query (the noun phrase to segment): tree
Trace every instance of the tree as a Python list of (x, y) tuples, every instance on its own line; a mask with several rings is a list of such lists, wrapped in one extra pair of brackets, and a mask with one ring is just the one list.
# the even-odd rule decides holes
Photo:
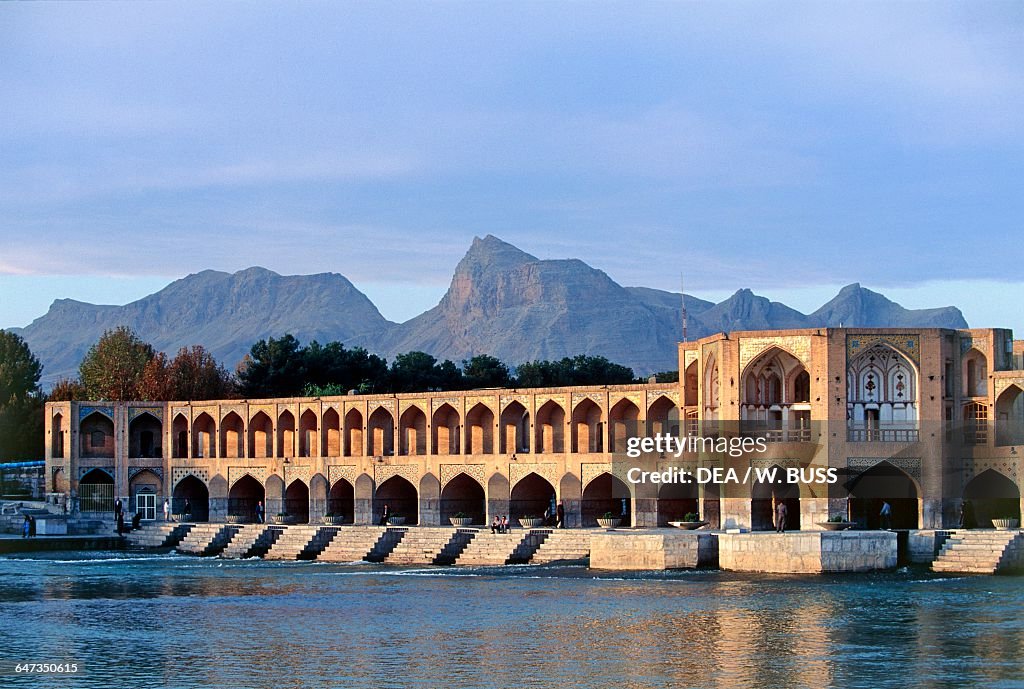
[(463, 387), (462, 373), (454, 363), (449, 360), (438, 363), (435, 357), (419, 350), (397, 355), (389, 371), (390, 392), (414, 392), (438, 390), (457, 390)]
[(202, 346), (196, 345), (189, 348), (183, 347), (166, 368), (170, 395), (162, 399), (181, 400), (208, 400), (229, 398), (235, 394), (235, 382), (230, 373)]
[(98, 342), (89, 349), (79, 367), (79, 378), (88, 399), (95, 400), (121, 401), (138, 399), (142, 396), (140, 386), (146, 366), (155, 355), (152, 346), (144, 342), (129, 328), (123, 326), (105, 332)]
[(78, 401), (87, 399), (85, 389), (77, 378), (60, 378), (50, 391), (47, 397), (48, 401)]
[(306, 387), (341, 389), (343, 394), (352, 389), (373, 389), (385, 387), (387, 381), (388, 369), (386, 361), (377, 355), (370, 354), (363, 348), (346, 349), (341, 342), (331, 342), (321, 346), (315, 339), (302, 351), (306, 375), (305, 379)]
[(0, 459), (36, 459), (43, 455), (43, 399), (39, 388), (42, 366), (22, 338), (15, 334), (0, 330)]
[(306, 374), (304, 357), (300, 342), (290, 334), (286, 334), (282, 337), (276, 339), (272, 337), (255, 343), (238, 367), (238, 376), (242, 395), (248, 397), (287, 397), (300, 395), (305, 383)]
[(529, 388), (534, 387), (552, 387), (569, 386), (627, 384), (634, 381), (633, 369), (611, 362), (603, 356), (578, 355), (574, 358), (566, 357), (558, 361), (536, 361), (524, 363), (517, 367), (516, 380), (519, 387)]
[(509, 387), (512, 383), (512, 378), (508, 368), (502, 361), (490, 355), (478, 355), (462, 362), (462, 369), (465, 380), (466, 388), (505, 387)]

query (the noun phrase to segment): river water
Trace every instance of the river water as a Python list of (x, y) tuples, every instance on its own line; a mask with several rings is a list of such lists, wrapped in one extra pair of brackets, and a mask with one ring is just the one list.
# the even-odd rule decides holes
[[(704, 687), (862, 687), (949, 686), (1024, 687), (1024, 579), (1017, 577), (940, 577), (918, 570), (868, 575), (770, 577), (714, 572), (599, 573), (583, 567), (412, 568), (296, 562), (230, 561), (183, 556), (112, 553), (51, 553), (0, 559), (0, 659), (8, 661), (0, 686), (136, 688), (141, 687)], [(58, 662), (79, 662), (79, 675), (60, 679), (20, 676), (8, 669), (11, 662)]]

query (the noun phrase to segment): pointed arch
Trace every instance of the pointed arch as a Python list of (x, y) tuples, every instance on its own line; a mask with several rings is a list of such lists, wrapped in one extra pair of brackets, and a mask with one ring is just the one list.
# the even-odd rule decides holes
[(853, 441), (916, 441), (918, 437), (918, 368), (903, 352), (886, 342), (878, 342), (847, 362), (847, 398), (848, 440)]
[(312, 457), (319, 456), (320, 452), (320, 426), (317, 414), (313, 409), (307, 409), (300, 414), (299, 423), (299, 447), (298, 456), (303, 457)]
[(418, 494), (415, 486), (404, 477), (396, 475), (386, 480), (377, 487), (374, 497), (374, 519), (376, 524), (380, 519), (383, 513), (384, 506), (388, 505), (388, 514), (395, 516), (403, 516), (406, 520), (406, 524), (417, 524), (419, 519), (418, 508)]
[(573, 411), (571, 428), (572, 432), (572, 453), (599, 453), (604, 451), (603, 443), (604, 417), (603, 412), (599, 405), (587, 397), (579, 402)]
[(220, 426), (220, 458), (241, 458), (245, 456), (245, 427), (241, 416), (232, 410), (222, 418)]
[(355, 510), (355, 487), (345, 479), (338, 479), (330, 489), (327, 505), (327, 513), (333, 515), (345, 524), (354, 524)]
[(364, 456), (366, 448), (364, 441), (363, 415), (358, 409), (352, 408), (345, 414), (344, 421), (344, 456)]
[(174, 458), (189, 458), (189, 447), (188, 432), (189, 424), (185, 415), (181, 413), (176, 413), (172, 422), (172, 453)]
[(671, 399), (661, 394), (648, 406), (646, 427), (647, 435), (652, 436), (665, 433), (675, 436), (680, 436), (679, 409)]
[(499, 442), (499, 452), (505, 454), (528, 453), (530, 448), (529, 436), (530, 422), (530, 415), (524, 405), (517, 401), (511, 401), (501, 413), (499, 428), (500, 433)]
[(426, 444), (426, 432), (427, 422), (425, 412), (414, 404), (407, 407), (399, 419), (399, 425), (400, 455), (425, 455), (427, 451)]
[(445, 402), (434, 411), (432, 419), (432, 450), (435, 455), (460, 455), (460, 442), (461, 430), (460, 415), (452, 405)]
[(321, 456), (334, 458), (342, 456), (341, 427), (341, 423), (340, 416), (337, 410), (333, 408), (328, 408), (323, 412), (322, 423), (322, 433)]
[(293, 517), (296, 523), (309, 523), (310, 501), (310, 490), (308, 485), (300, 479), (295, 479), (286, 487), (284, 498), (284, 512), (291, 517)]
[(115, 431), (113, 421), (105, 414), (98, 411), (94, 411), (83, 418), (79, 425), (79, 434), (81, 441), (81, 457), (86, 458), (113, 458), (115, 454)]
[(249, 423), (248, 435), (249, 451), (249, 457), (256, 458), (268, 458), (273, 456), (273, 423), (269, 415), (263, 411), (259, 411), (252, 418)]
[(162, 457), (162, 444), (163, 428), (162, 421), (153, 414), (147, 411), (139, 414), (129, 423), (129, 457), (148, 458)]
[(964, 486), (963, 500), (969, 503), (968, 513), (972, 518), (973, 523), (965, 525), (965, 528), (977, 527), (984, 528), (992, 528), (992, 519), (1017, 519), (1019, 525), (1021, 514), (1021, 499), (1020, 490), (1015, 482), (1003, 474), (993, 469), (987, 469), (976, 476)]
[(206, 522), (209, 518), (209, 503), (210, 497), (209, 490), (204, 482), (193, 474), (188, 474), (179, 480), (173, 488), (171, 509), (172, 513), (187, 521)]
[(977, 348), (971, 347), (965, 354), (962, 360), (962, 379), (964, 383), (964, 396), (974, 398), (987, 396), (988, 364), (987, 357)]
[(467, 515), (473, 519), (472, 524), (484, 524), (486, 515), (485, 494), (484, 488), (477, 480), (462, 472), (447, 482), (442, 489), (440, 495), (440, 510), (441, 524), (446, 526), (450, 523), (449, 519), (460, 513)]
[(536, 430), (535, 446), (537, 453), (565, 453), (564, 433), (565, 429), (565, 409), (554, 400), (547, 400), (537, 411), (535, 426)]
[(524, 517), (541, 517), (548, 512), (548, 526), (555, 511), (555, 502), (556, 492), (553, 485), (535, 472), (530, 472), (512, 487), (510, 498), (510, 516), (516, 519)]
[(628, 485), (608, 472), (603, 472), (589, 481), (583, 489), (582, 500), (582, 524), (585, 528), (598, 526), (597, 519), (605, 514), (609, 513), (622, 519), (621, 526), (631, 526), (632, 495)]
[(627, 398), (622, 398), (611, 407), (609, 414), (610, 431), (609, 436), (609, 452), (626, 452), (627, 438), (639, 436), (639, 426), (640, 410), (636, 404)]
[(1016, 383), (1013, 383), (999, 394), (995, 403), (996, 445), (1001, 446), (1024, 445), (1024, 396), (1022, 387)]
[(494, 454), (494, 413), (484, 402), (478, 402), (466, 414), (466, 454)]
[(790, 481), (785, 469), (776, 463), (770, 469), (774, 469), (774, 476), (780, 477), (772, 481), (755, 481), (751, 488), (751, 529), (755, 531), (771, 531), (776, 529), (776, 507), (781, 502), (786, 505), (785, 531), (801, 530), (800, 488), (798, 483)]
[(278, 415), (277, 435), (277, 449), (276, 456), (280, 458), (295, 456), (296, 423), (294, 414), (288, 410), (284, 410)]
[(196, 416), (192, 423), (192, 458), (211, 458), (216, 456), (216, 423), (212, 416), (205, 411)]
[(242, 521), (249, 522), (256, 522), (257, 505), (266, 500), (266, 492), (264, 486), (250, 474), (246, 473), (230, 486), (228, 492), (228, 515), (235, 517)]
[(395, 419), (392, 413), (383, 406), (378, 406), (369, 416), (367, 427), (369, 438), (368, 454), (372, 456), (386, 456), (394, 454)]

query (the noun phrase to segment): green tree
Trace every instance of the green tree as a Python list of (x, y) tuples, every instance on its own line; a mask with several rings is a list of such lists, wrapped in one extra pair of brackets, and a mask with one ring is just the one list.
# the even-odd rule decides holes
[(440, 363), (431, 355), (418, 351), (396, 355), (389, 373), (389, 392), (414, 392), (438, 390), (457, 390), (464, 387), (462, 373), (454, 363), (449, 360)]
[(465, 380), (466, 388), (509, 387), (512, 383), (512, 377), (508, 368), (502, 361), (490, 355), (478, 355), (462, 362), (462, 369)]
[(122, 326), (105, 332), (98, 342), (89, 349), (79, 367), (79, 378), (88, 399), (114, 401), (136, 400), (140, 398), (142, 377), (147, 365), (155, 355), (153, 347), (139, 338), (131, 329)]
[(300, 394), (305, 383), (306, 375), (304, 356), (300, 342), (291, 334), (286, 334), (280, 338), (269, 338), (255, 343), (238, 367), (238, 378), (242, 395), (251, 398), (286, 397), (296, 396)]
[(574, 357), (566, 357), (558, 361), (536, 361), (523, 363), (516, 369), (516, 380), (519, 387), (529, 388), (538, 387), (552, 387), (582, 385), (600, 385), (627, 384), (633, 382), (635, 377), (631, 368), (616, 364), (601, 356), (578, 355)]
[(371, 390), (382, 388), (387, 384), (388, 370), (387, 363), (383, 358), (369, 353), (363, 348), (346, 349), (341, 342), (332, 342), (322, 345), (314, 340), (302, 352), (305, 365), (305, 383), (307, 387), (341, 389), (343, 394), (352, 389), (367, 389)]
[(38, 384), (43, 368), (22, 338), (15, 334), (0, 330), (0, 460), (37, 459), (43, 457), (43, 398)]

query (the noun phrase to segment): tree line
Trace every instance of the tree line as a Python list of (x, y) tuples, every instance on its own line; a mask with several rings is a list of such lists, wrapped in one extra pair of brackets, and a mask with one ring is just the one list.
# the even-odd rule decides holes
[[(601, 356), (580, 355), (551, 361), (539, 360), (521, 363), (513, 370), (498, 358), (484, 354), (465, 359), (459, 364), (418, 351), (399, 354), (391, 362), (360, 347), (347, 347), (339, 342), (320, 343), (314, 340), (303, 346), (292, 334), (257, 341), (232, 373), (201, 346), (182, 347), (172, 359), (143, 340), (129, 328), (123, 326), (106, 332), (87, 352), (78, 368), (78, 377), (59, 380), (47, 396), (39, 386), (43, 367), (20, 336), (0, 330), (0, 460), (43, 457), (43, 409), (46, 401), (208, 400), (212, 399), (337, 396), (354, 391), (360, 394), (420, 392), (503, 387), (525, 388), (625, 384), (638, 382), (631, 368), (614, 363)], [(679, 379), (676, 371), (655, 374), (658, 382), (674, 382)]]

